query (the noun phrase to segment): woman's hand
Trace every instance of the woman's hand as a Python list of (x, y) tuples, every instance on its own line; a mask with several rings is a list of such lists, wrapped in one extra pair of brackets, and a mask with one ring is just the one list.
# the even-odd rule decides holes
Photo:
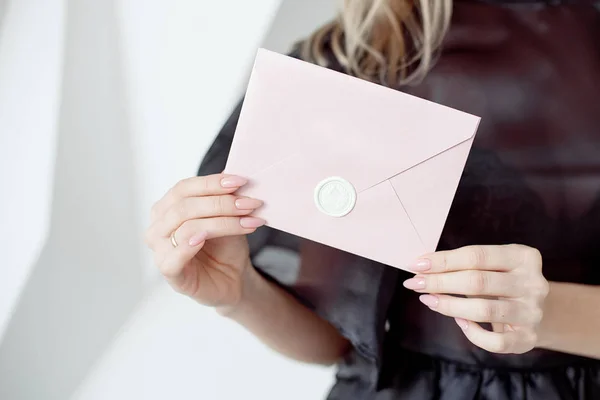
[[(503, 245), (501, 246), (469, 246), (450, 251), (443, 251), (430, 254), (416, 261), (410, 269), (419, 274), (404, 282), (404, 286), (420, 293), (429, 293), (420, 296), (420, 300), (432, 310), (454, 318), (468, 339), (474, 344), (488, 351), (498, 353), (524, 353), (536, 346), (538, 327), (542, 319), (544, 302), (550, 286), (542, 274), (542, 257), (536, 249), (520, 245)], [(475, 322), (485, 322), (492, 323), (494, 332), (487, 331)], [(464, 295), (468, 298), (452, 296), (447, 294)]]
[(263, 204), (260, 200), (235, 196), (233, 193), (247, 182), (243, 177), (219, 174), (208, 176), (191, 178), (180, 181), (171, 189), (153, 207), (151, 213), (151, 224), (146, 234), (146, 242), (153, 251), (156, 264), (173, 288), (205, 305), (231, 307), (240, 301), (246, 271), (251, 268), (248, 245), (245, 235), (253, 232), (265, 222), (261, 219), (247, 216)]

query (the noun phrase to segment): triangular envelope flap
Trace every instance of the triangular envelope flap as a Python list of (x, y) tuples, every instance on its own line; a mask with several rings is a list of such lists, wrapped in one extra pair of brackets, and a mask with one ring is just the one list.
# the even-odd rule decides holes
[[(479, 121), (478, 117), (372, 83), (289, 57), (261, 49), (257, 55), (235, 136), (227, 172), (240, 172), (250, 176), (266, 168), (272, 167), (299, 152), (309, 155), (312, 160), (323, 168), (324, 176), (339, 175), (350, 181), (360, 191), (368, 188), (473, 137)], [(248, 148), (261, 149), (259, 156), (246, 152)]]

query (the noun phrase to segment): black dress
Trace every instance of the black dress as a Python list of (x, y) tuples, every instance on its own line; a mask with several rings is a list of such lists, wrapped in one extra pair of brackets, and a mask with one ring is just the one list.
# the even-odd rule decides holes
[[(600, 7), (593, 1), (509, 2), (455, 0), (453, 22), (439, 61), (422, 85), (398, 89), (483, 117), (438, 248), (451, 249), (465, 245), (519, 243), (540, 249), (544, 260), (544, 275), (548, 280), (600, 285), (600, 134)], [(470, 344), (452, 319), (433, 312), (419, 303), (417, 293), (404, 289), (400, 283), (408, 277), (407, 273), (269, 228), (262, 228), (250, 237), (252, 256), (258, 269), (339, 329), (355, 348), (338, 367), (337, 380), (328, 398), (337, 400), (432, 399), (452, 400), (465, 399), (600, 399), (600, 361), (536, 348), (523, 355), (493, 355)], [(216, 139), (198, 172), (203, 175), (223, 171), (240, 110), (239, 105)], [(343, 72), (332, 57), (330, 68)]]

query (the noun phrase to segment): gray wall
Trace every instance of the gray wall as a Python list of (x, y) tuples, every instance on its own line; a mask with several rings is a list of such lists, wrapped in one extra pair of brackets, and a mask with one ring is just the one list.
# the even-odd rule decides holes
[[(139, 248), (138, 228), (135, 219), (131, 154), (121, 77), (117, 30), (113, 0), (69, 0), (64, 70), (53, 202), (49, 238), (24, 289), (0, 347), (0, 399), (14, 400), (27, 399), (67, 400), (143, 295), (139, 255), (130, 250)], [(109, 196), (105, 194), (116, 186), (131, 189)]]

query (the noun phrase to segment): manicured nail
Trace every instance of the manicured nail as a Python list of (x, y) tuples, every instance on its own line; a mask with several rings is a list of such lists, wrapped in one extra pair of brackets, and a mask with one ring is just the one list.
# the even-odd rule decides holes
[(260, 218), (254, 217), (245, 217), (240, 219), (240, 224), (243, 228), (252, 229), (257, 228), (263, 226), (266, 222), (266, 221)]
[(456, 323), (457, 323), (462, 330), (467, 330), (469, 325), (468, 326), (468, 321), (465, 320), (460, 318), (455, 318)]
[(422, 303), (430, 308), (434, 309), (437, 308), (438, 304), (439, 304), (439, 300), (437, 296), (429, 295), (422, 295), (418, 298)]
[(418, 259), (409, 266), (409, 269), (416, 272), (422, 272), (427, 271), (431, 269), (431, 261), (428, 259)]
[(233, 188), (240, 187), (244, 185), (248, 182), (247, 179), (237, 176), (230, 176), (223, 178), (221, 181), (221, 186), (225, 188)]
[(237, 209), (244, 210), (253, 210), (258, 208), (262, 206), (264, 204), (261, 200), (249, 198), (240, 198), (235, 201), (235, 205)]
[(188, 243), (190, 247), (194, 247), (197, 246), (206, 240), (208, 235), (207, 236), (207, 232), (203, 232), (193, 236), (190, 238)]
[(426, 285), (425, 280), (423, 277), (419, 276), (415, 276), (415, 277), (409, 279), (405, 281), (404, 280), (403, 286), (411, 290), (424, 289)]

